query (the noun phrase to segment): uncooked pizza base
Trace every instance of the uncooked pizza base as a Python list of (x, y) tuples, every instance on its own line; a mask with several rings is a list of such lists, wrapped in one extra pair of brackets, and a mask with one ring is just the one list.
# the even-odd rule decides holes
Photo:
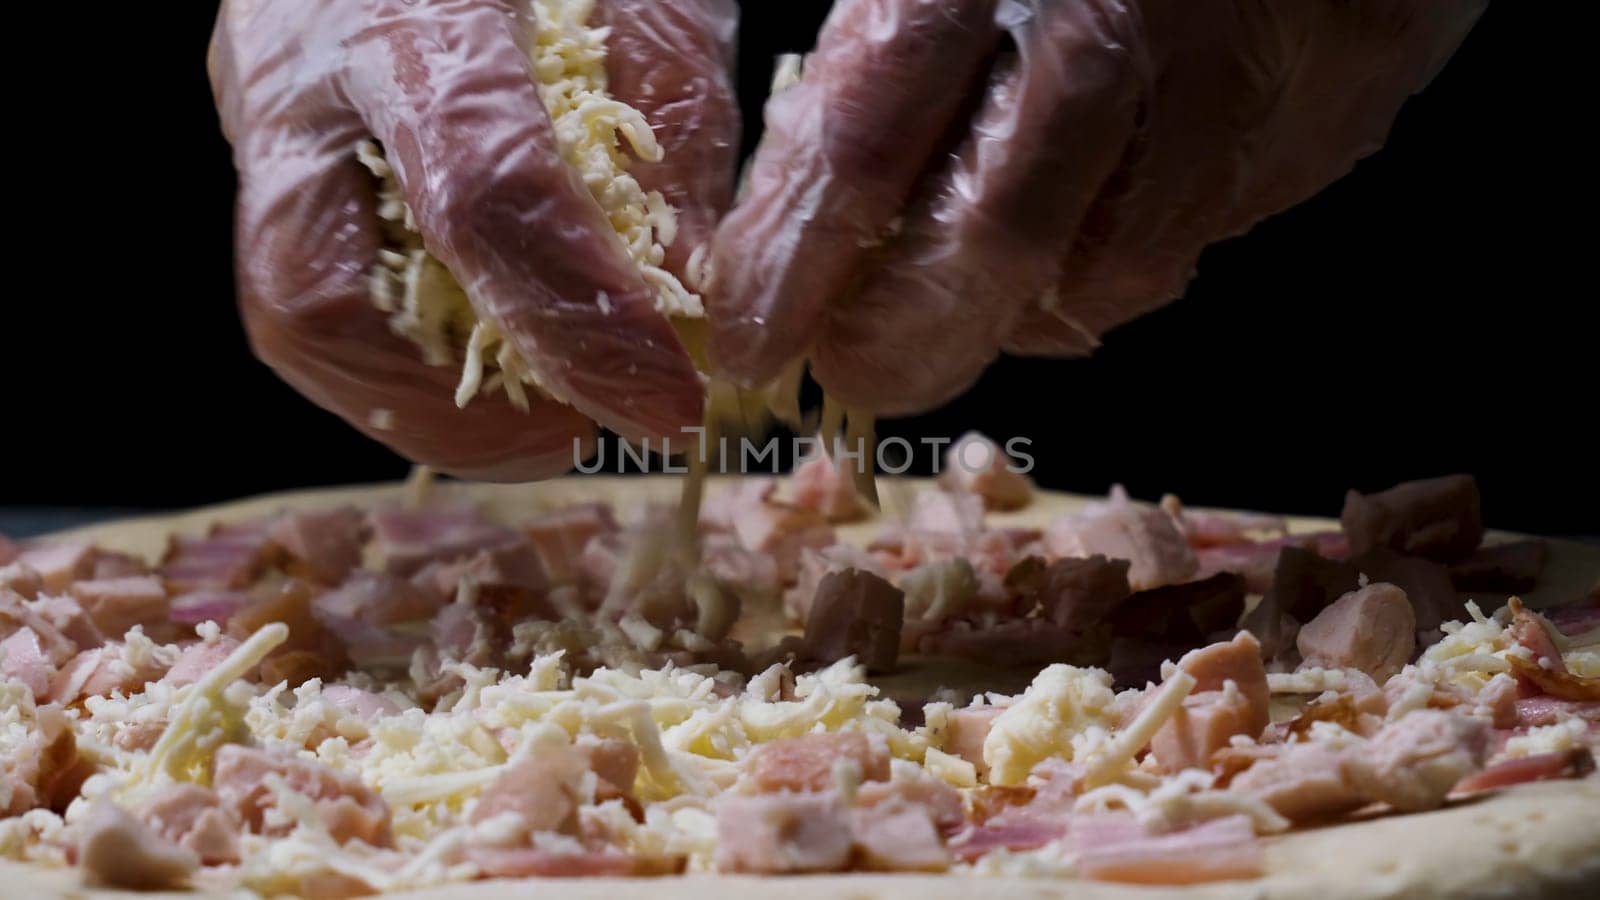
[[(1024, 878), (950, 874), (933, 876), (854, 874), (798, 877), (695, 875), (681, 877), (494, 880), (391, 895), (412, 898), (507, 900), (538, 893), (577, 898), (673, 900), (812, 900), (821, 896), (863, 900), (969, 900), (975, 891), (1008, 898), (1205, 898), (1572, 897), (1600, 882), (1600, 775), (1581, 780), (1533, 783), (1426, 813), (1384, 815), (1266, 838), (1267, 875), (1256, 879), (1178, 887), (1143, 887), (1066, 878)], [(212, 523), (246, 520), (286, 509), (304, 510), (406, 501), (408, 487), (391, 484), (278, 494), (178, 514), (113, 522), (55, 536), (91, 540), (106, 548), (158, 558), (172, 534), (202, 534)], [(675, 503), (680, 481), (669, 478), (589, 477), (513, 486), (438, 483), (434, 495), (473, 500), (491, 517), (516, 522), (571, 503), (605, 501), (624, 512), (650, 503)], [(1526, 598), (1534, 608), (1581, 598), (1600, 582), (1600, 550), (1576, 542), (1551, 541), (1551, 557), (1538, 589)], [(136, 893), (85, 888), (76, 869), (44, 869), (0, 859), (5, 896), (192, 898), (195, 892)], [(994, 689), (1015, 676), (1024, 684), (1031, 674), (957, 669), (942, 663), (912, 661), (907, 670), (881, 684), (890, 695), (981, 679), (983, 689)], [(1079, 508), (1091, 498), (1042, 491), (1026, 510), (988, 515), (993, 526), (1041, 527), (1053, 517)], [(929, 482), (888, 478), (880, 483), (886, 512), (892, 513)], [(876, 521), (839, 527), (839, 539), (863, 544), (877, 529)], [(1337, 527), (1326, 519), (1290, 518), (1293, 532)], [(714, 478), (711, 492), (726, 482)]]

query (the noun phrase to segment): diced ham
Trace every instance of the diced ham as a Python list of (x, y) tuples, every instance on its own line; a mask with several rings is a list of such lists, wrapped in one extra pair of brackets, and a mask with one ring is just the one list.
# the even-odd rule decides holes
[(936, 777), (923, 773), (895, 780), (865, 781), (858, 786), (855, 799), (857, 807), (871, 807), (886, 804), (914, 805), (922, 808), (936, 827), (944, 832), (961, 826), (966, 820), (964, 800), (960, 792)]
[(42, 596), (28, 604), (31, 609), (82, 650), (103, 644), (106, 639), (89, 614), (78, 601), (69, 596), (59, 595), (55, 596)]
[(816, 512), (830, 522), (846, 522), (858, 520), (866, 515), (868, 509), (855, 490), (854, 481), (825, 451), (795, 468), (790, 480), (792, 502), (798, 507)]
[(1484, 532), (1477, 483), (1470, 475), (1456, 475), (1408, 482), (1378, 493), (1365, 495), (1353, 490), (1347, 493), (1340, 521), (1357, 555), (1377, 546), (1405, 554), (1447, 563), (1462, 558), (1478, 547)]
[(1420, 557), (1406, 557), (1385, 548), (1375, 548), (1350, 559), (1350, 563), (1371, 582), (1388, 582), (1404, 591), (1413, 608), (1418, 632), (1425, 633), (1437, 629), (1442, 622), (1467, 619), (1466, 606), (1453, 587), (1448, 569), (1442, 565)]
[(71, 594), (88, 614), (100, 631), (109, 636), (120, 637), (135, 625), (142, 625), (149, 629), (168, 621), (170, 605), (166, 589), (161, 580), (153, 576), (131, 576), (118, 578), (78, 581), (70, 587)]
[[(781, 589), (776, 562), (768, 555), (746, 549), (731, 534), (711, 533), (702, 538), (701, 561), (706, 572), (720, 584), (744, 598), (766, 600), (775, 597)], [(807, 549), (802, 555), (814, 552)]]
[(436, 561), (427, 564), (411, 576), (411, 583), (426, 595), (428, 602), (439, 605), (456, 598), (463, 579), (469, 579), (479, 586), (511, 588), (530, 593), (542, 593), (549, 585), (537, 553), (530, 542), (518, 540), (456, 559)]
[(370, 513), (369, 520), (377, 553), (386, 572), (409, 577), (430, 563), (453, 561), (472, 557), (483, 551), (493, 551), (519, 546), (527, 547), (533, 556), (529, 539), (514, 530), (491, 523), (473, 509), (387, 509)]
[(354, 839), (375, 846), (391, 846), (390, 812), (382, 797), (363, 784), (356, 776), (336, 771), (314, 760), (229, 743), (217, 750), (214, 763), (213, 785), (219, 797), (255, 832), (281, 833), (265, 824), (264, 812), (276, 805), (276, 796), (269, 786), (269, 776), (276, 775), (291, 789), (312, 800), (319, 817), (335, 840), (342, 844)]
[(1179, 885), (1259, 877), (1265, 869), (1264, 851), (1247, 816), (1239, 815), (1214, 819), (1186, 829), (1151, 835), (1130, 815), (1110, 814), (1075, 820), (1070, 828), (1070, 840), (1077, 853), (1077, 871), (1085, 877), (1096, 880), (1159, 885)]
[(1480, 720), (1441, 710), (1426, 709), (1414, 711), (1385, 726), (1377, 735), (1350, 751), (1344, 758), (1340, 769), (1347, 782), (1371, 800), (1380, 801), (1404, 812), (1437, 808), (1457, 783), (1482, 769), (1487, 751), (1489, 727)]
[(242, 826), (232, 810), (224, 807), (220, 797), (212, 789), (192, 784), (174, 784), (163, 788), (136, 810), (135, 816), (169, 843), (193, 853), (201, 864), (207, 866), (237, 863), (240, 859), (239, 839)]
[(259, 522), (214, 527), (205, 538), (173, 537), (158, 572), (173, 594), (181, 594), (203, 589), (236, 589), (248, 586), (267, 568), (275, 562), (276, 547), (268, 533), (270, 523)]
[(87, 883), (98, 886), (131, 890), (158, 890), (182, 888), (201, 863), (193, 851), (173, 844), (151, 828), (108, 800), (101, 800), (96, 805), (84, 827), (77, 849), (77, 861)]
[(948, 491), (977, 495), (987, 509), (1004, 511), (1020, 509), (1031, 503), (1034, 491), (1033, 483), (1024, 472), (1016, 470), (1012, 462), (997, 444), (977, 432), (970, 432), (955, 441), (945, 454), (938, 482)]
[(983, 531), (984, 509), (982, 498), (976, 495), (936, 490), (923, 490), (916, 495), (905, 524), (906, 530), (916, 533), (970, 538)]
[(13, 541), (4, 535), (0, 535), (0, 567), (6, 566), (12, 563), (22, 552), (20, 547)]
[(579, 738), (575, 744), (576, 749), (599, 780), (596, 799), (601, 802), (613, 795), (625, 799), (631, 799), (641, 762), (639, 750), (633, 742), (615, 738), (600, 738), (592, 736), (584, 736)]
[(738, 479), (719, 490), (709, 491), (702, 503), (700, 513), (700, 524), (703, 530), (726, 533), (733, 531), (736, 511), (745, 506), (763, 504), (773, 499), (779, 486), (775, 479), (767, 477), (746, 477)]
[(49, 704), (33, 707), (31, 718), (25, 708), (19, 717), (23, 731), (22, 738), (9, 741), (8, 753), (0, 757), (0, 819), (19, 815), (36, 808), (45, 808), (60, 813), (79, 793), (83, 782), (94, 770), (94, 764), (80, 755), (70, 720), (60, 705)]
[(746, 549), (769, 555), (773, 558), (780, 580), (786, 582), (793, 581), (797, 575), (802, 551), (808, 548), (817, 549), (828, 547), (835, 543), (834, 531), (823, 516), (815, 511), (764, 501), (746, 502), (734, 507), (732, 514), (732, 531)]
[(290, 512), (279, 517), (268, 530), (268, 535), (289, 557), (291, 573), (323, 584), (336, 585), (361, 564), (366, 534), (365, 516), (351, 506), (326, 511)]
[(851, 811), (850, 821), (855, 848), (854, 859), (857, 867), (871, 871), (908, 871), (941, 872), (950, 867), (951, 856), (928, 809), (922, 805), (898, 800), (889, 800), (870, 806), (859, 806)]
[(1085, 631), (1104, 622), (1112, 611), (1130, 596), (1129, 572), (1130, 564), (1127, 560), (1112, 560), (1100, 554), (1085, 559), (1063, 558), (1052, 561), (1043, 572), (1037, 595), (1043, 618), (1063, 628), (1074, 631)]
[(50, 696), (53, 701), (70, 704), (83, 697), (110, 695), (114, 691), (119, 691), (126, 695), (141, 692), (147, 684), (161, 679), (168, 669), (167, 665), (153, 655), (140, 657), (136, 662), (129, 661), (124, 644), (114, 642), (101, 647), (85, 651), (65, 666), (52, 682)]
[(1297, 640), (1298, 649), (1307, 663), (1323, 667), (1359, 669), (1381, 684), (1400, 671), (1410, 659), (1416, 647), (1416, 617), (1405, 592), (1392, 584), (1375, 583), (1346, 594), (1300, 629)]
[(1226, 682), (1231, 681), (1248, 702), (1251, 709), (1248, 721), (1252, 727), (1254, 737), (1268, 725), (1270, 693), (1257, 639), (1247, 632), (1240, 632), (1230, 641), (1217, 642), (1185, 654), (1177, 663), (1179, 668), (1195, 678), (1194, 691), (1226, 690)]
[(557, 832), (572, 835), (578, 832), (578, 808), (582, 801), (582, 778), (588, 770), (587, 759), (568, 744), (541, 745), (531, 753), (515, 759), (484, 792), (473, 811), (471, 821), (480, 822), (508, 812), (518, 813), (530, 832)]
[(15, 562), (34, 571), (38, 575), (45, 590), (54, 593), (64, 592), (76, 580), (93, 577), (96, 552), (92, 545), (82, 542), (65, 542), (61, 543), (49, 543), (26, 547), (17, 557)]
[(523, 526), (523, 531), (531, 541), (550, 580), (555, 583), (573, 583), (583, 575), (582, 556), (585, 548), (595, 535), (615, 533), (620, 530), (610, 505), (602, 503), (588, 503), (568, 506), (543, 514)]
[(220, 624), (227, 622), (238, 611), (253, 602), (250, 595), (241, 591), (218, 589), (200, 589), (173, 597), (170, 602), (169, 618), (175, 623), (192, 626), (208, 621)]
[(1265, 745), (1279, 751), (1270, 757), (1256, 762), (1233, 779), (1228, 788), (1261, 800), (1285, 817), (1297, 823), (1326, 819), (1349, 812), (1367, 804), (1365, 796), (1348, 783), (1342, 772), (1344, 753), (1321, 743), (1310, 742), (1285, 745)]
[(1169, 516), (1157, 508), (1131, 502), (1123, 493), (1115, 492), (1108, 502), (1095, 504), (1078, 513), (1058, 517), (1051, 522), (1044, 535), (1045, 547), (1052, 558), (1102, 556), (1130, 561), (1129, 580), (1132, 590), (1141, 591), (1187, 581), (1198, 572), (1198, 563), (1193, 552)]
[(871, 672), (891, 671), (897, 662), (904, 619), (904, 594), (890, 582), (874, 574), (854, 568), (825, 575), (819, 584), (806, 621), (803, 645), (807, 658), (830, 662), (852, 655)]
[(759, 792), (790, 791), (824, 791), (832, 789), (835, 783), (835, 765), (842, 761), (855, 763), (863, 781), (886, 781), (889, 777), (890, 760), (887, 746), (859, 732), (840, 732), (807, 735), (771, 741), (757, 746), (747, 759), (746, 766), (752, 786)]
[(1185, 698), (1180, 709), (1166, 721), (1151, 739), (1150, 747), (1162, 771), (1172, 773), (1186, 768), (1204, 768), (1217, 750), (1227, 746), (1234, 735), (1258, 735), (1260, 730), (1250, 733), (1255, 723), (1255, 710), (1242, 693), (1228, 695), (1222, 691), (1200, 691)]
[(723, 794), (716, 803), (717, 837), (715, 864), (718, 871), (759, 874), (783, 874), (840, 871), (849, 863), (854, 841), (849, 812), (832, 793), (770, 793), (747, 796)]
[(0, 642), (0, 678), (17, 680), (28, 687), (35, 698), (41, 699), (45, 697), (56, 672), (55, 666), (42, 648), (39, 635), (30, 628), (22, 627)]
[[(331, 619), (353, 620), (374, 625), (387, 625), (431, 619), (445, 603), (447, 598), (420, 589), (408, 580), (384, 573), (357, 570), (335, 589), (316, 597), (313, 602), (313, 613), (325, 624)], [(455, 587), (452, 583), (449, 595), (454, 595)]]
[(1509, 759), (1496, 763), (1457, 783), (1455, 790), (1462, 793), (1470, 793), (1501, 788), (1535, 781), (1568, 778), (1582, 778), (1595, 771), (1595, 761), (1591, 750), (1586, 747), (1578, 747), (1567, 751), (1547, 753)]
[(980, 777), (987, 776), (987, 766), (983, 757), (983, 745), (996, 718), (1005, 708), (993, 705), (963, 707), (950, 712), (947, 721), (947, 732), (943, 746), (946, 751), (971, 763), (977, 768)]
[(401, 701), (391, 694), (380, 694), (367, 690), (344, 684), (330, 684), (323, 687), (321, 693), (322, 699), (336, 707), (369, 721), (386, 716), (399, 714), (408, 708), (408, 704)]
[(175, 688), (194, 683), (226, 659), (238, 647), (240, 642), (225, 635), (219, 635), (216, 640), (195, 642), (183, 648), (175, 662), (163, 677), (163, 681)]

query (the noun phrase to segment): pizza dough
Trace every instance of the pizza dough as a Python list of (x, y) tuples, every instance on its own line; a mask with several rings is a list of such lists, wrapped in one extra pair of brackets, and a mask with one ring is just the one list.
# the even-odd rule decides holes
[[(550, 879), (477, 882), (391, 896), (496, 900), (549, 891), (564, 897), (741, 900), (757, 894), (768, 900), (845, 896), (867, 900), (965, 900), (977, 892), (1015, 898), (1274, 897), (1290, 898), (1373, 897), (1556, 897), (1574, 895), (1600, 882), (1600, 775), (1581, 780), (1532, 783), (1421, 814), (1389, 814), (1266, 838), (1268, 875), (1257, 879), (1173, 888), (1148, 888), (1070, 878), (845, 874), (828, 876), (766, 877), (696, 875), (637, 879)], [(212, 523), (246, 520), (288, 508), (313, 509), (407, 501), (404, 485), (380, 485), (279, 494), (184, 513), (101, 524), (52, 537), (91, 540), (106, 548), (158, 558), (171, 534), (202, 534)], [(649, 503), (675, 503), (681, 482), (671, 478), (590, 477), (514, 486), (438, 484), (434, 495), (470, 498), (492, 517), (516, 522), (574, 502), (608, 501), (624, 513)], [(1572, 542), (1550, 541), (1551, 558), (1538, 589), (1524, 597), (1534, 609), (1574, 601), (1600, 585), (1600, 549)], [(193, 893), (135, 893), (84, 888), (78, 870), (51, 870), (0, 860), (7, 896), (142, 897), (194, 897)], [(915, 659), (890, 679), (875, 679), (890, 694), (982, 682), (981, 689), (1001, 689), (1000, 681), (1024, 675)], [(1020, 512), (990, 514), (991, 525), (1040, 527), (1057, 515), (1077, 509), (1091, 498), (1044, 492)], [(880, 481), (885, 513), (893, 514), (930, 483), (906, 478)], [(873, 521), (839, 527), (839, 539), (864, 543), (879, 526)], [(1330, 520), (1291, 518), (1294, 532), (1337, 527)], [(711, 492), (723, 488), (729, 479), (712, 479)], [(1489, 542), (1507, 538), (1491, 532)]]

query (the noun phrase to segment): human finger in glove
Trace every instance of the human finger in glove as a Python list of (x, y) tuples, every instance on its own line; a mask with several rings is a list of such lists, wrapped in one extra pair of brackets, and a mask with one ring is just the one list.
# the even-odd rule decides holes
[[(661, 305), (662, 282), (691, 281), (690, 260), (730, 201), (739, 124), (729, 74), (737, 7), (729, 0), (546, 0), (224, 0), (212, 41), (210, 67), (216, 101), (240, 176), (236, 232), (237, 279), (245, 328), (258, 355), (301, 393), (412, 459), (462, 476), (506, 480), (556, 475), (572, 465), (574, 442), (592, 441), (596, 422), (629, 437), (672, 434), (701, 420), (704, 385)], [(437, 365), (374, 298), (374, 280), (392, 240), (379, 185), (358, 160), (358, 148), (373, 138), (381, 145), (421, 248), (460, 285), (463, 323), (419, 322), (428, 311), (411, 310), (413, 326), (491, 334), (533, 387), (478, 395), (462, 409), (454, 402), (461, 366)], [(604, 55), (611, 100), (640, 111), (647, 126), (593, 93), (571, 95), (585, 65)], [(620, 238), (621, 194), (641, 199), (646, 219)], [(623, 136), (610, 147), (585, 131), (607, 122)], [(609, 165), (625, 168), (629, 181), (591, 177)], [(583, 45), (570, 34), (604, 40), (603, 53)], [(579, 107), (553, 117), (551, 103)], [(677, 209), (673, 217), (651, 193)]]
[(714, 239), (711, 358), (721, 373), (750, 386), (771, 380), (796, 358), (809, 357), (814, 377), (844, 405), (885, 415), (928, 410), (968, 388), (1000, 351), (1047, 355), (1087, 354), (1107, 330), (1168, 302), (1182, 292), (1203, 248), (1315, 193), (1380, 146), (1402, 102), (1433, 78), (1487, 5), (1482, 0), (837, 0), (798, 85), (774, 95), (766, 110), (767, 133), (748, 171), (746, 192)]

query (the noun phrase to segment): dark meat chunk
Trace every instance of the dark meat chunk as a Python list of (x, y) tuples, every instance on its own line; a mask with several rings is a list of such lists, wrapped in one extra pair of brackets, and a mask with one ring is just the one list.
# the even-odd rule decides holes
[(1302, 622), (1309, 621), (1335, 600), (1359, 587), (1358, 569), (1347, 562), (1327, 559), (1309, 550), (1296, 547), (1284, 547), (1278, 558), (1271, 591), (1267, 595), (1280, 609)]
[(1447, 563), (1465, 557), (1478, 547), (1484, 533), (1478, 488), (1475, 479), (1465, 474), (1408, 482), (1378, 493), (1365, 495), (1353, 490), (1347, 493), (1340, 520), (1356, 555), (1379, 547), (1410, 555)]
[(1111, 614), (1112, 633), (1120, 637), (1141, 637), (1187, 644), (1192, 647), (1209, 634), (1236, 626), (1244, 610), (1246, 583), (1242, 576), (1232, 573), (1220, 573), (1210, 578), (1138, 592), (1132, 595)]
[(1534, 588), (1548, 558), (1548, 546), (1541, 540), (1528, 540), (1483, 547), (1450, 567), (1450, 577), (1455, 588), (1459, 591), (1469, 592), (1522, 593)]
[(1056, 560), (1044, 570), (1037, 595), (1044, 618), (1059, 626), (1074, 631), (1084, 631), (1103, 622), (1118, 605), (1127, 600), (1131, 593), (1128, 577), (1130, 563), (1126, 560), (1111, 560), (1101, 554), (1085, 558), (1067, 558)]
[(1463, 621), (1466, 617), (1465, 604), (1456, 593), (1448, 570), (1443, 565), (1418, 557), (1407, 557), (1384, 548), (1374, 548), (1350, 560), (1350, 564), (1371, 582), (1387, 582), (1402, 588), (1415, 610), (1416, 628), (1421, 632), (1429, 632), (1437, 628), (1441, 622), (1453, 620)]
[(806, 624), (804, 638), (805, 655), (811, 659), (830, 662), (853, 655), (871, 671), (891, 671), (896, 664), (904, 618), (904, 594), (890, 582), (876, 575), (853, 568), (827, 574), (820, 582)]

